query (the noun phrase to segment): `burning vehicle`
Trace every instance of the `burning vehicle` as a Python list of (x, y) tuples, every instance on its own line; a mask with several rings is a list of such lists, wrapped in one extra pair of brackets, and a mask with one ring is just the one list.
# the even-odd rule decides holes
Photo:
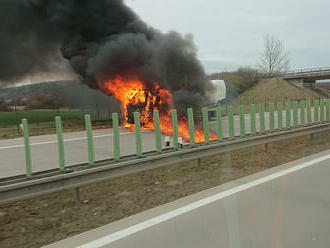
[[(22, 27), (16, 35), (20, 37), (32, 37), (29, 41), (30, 47), (41, 48), (53, 48), (60, 45), (62, 57), (68, 61), (73, 69), (81, 77), (81, 82), (108, 95), (113, 96), (121, 102), (123, 124), (127, 127), (134, 127), (133, 112), (139, 112), (142, 128), (153, 129), (153, 110), (159, 110), (162, 132), (167, 135), (171, 135), (172, 129), (170, 110), (175, 107), (178, 111), (179, 135), (185, 140), (189, 140), (186, 112), (188, 107), (199, 111), (206, 101), (206, 91), (212, 91), (212, 86), (200, 62), (197, 58), (197, 50), (191, 35), (182, 35), (174, 31), (163, 33), (149, 26), (121, 0), (100, 0), (96, 1), (84, 0), (68, 0), (64, 1), (52, 0), (3, 0), (17, 9), (25, 19), (17, 18), (8, 18), (14, 25)], [(23, 67), (32, 64), (36, 68), (36, 64), (41, 63), (39, 68), (43, 67), (40, 58), (48, 54), (53, 56), (55, 49), (33, 49), (34, 54)], [(197, 123), (196, 141), (202, 141), (204, 137), (202, 129)], [(8, 44), (16, 43), (13, 35), (8, 33)], [(19, 50), (25, 51), (27, 47), (21, 47), (18, 42), (14, 47)], [(19, 59), (7, 67), (16, 67)], [(2, 43), (7, 41), (7, 36), (3, 36)], [(43, 55), (36, 56), (39, 51)]]

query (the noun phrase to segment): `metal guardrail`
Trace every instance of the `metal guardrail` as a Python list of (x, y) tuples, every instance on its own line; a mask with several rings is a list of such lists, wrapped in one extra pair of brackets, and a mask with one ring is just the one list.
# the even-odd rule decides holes
[[(115, 113), (113, 117), (114, 129), (114, 158), (104, 161), (94, 161), (94, 151), (92, 129), (89, 115), (85, 115), (86, 123), (88, 150), (88, 163), (76, 166), (66, 166), (61, 123), (61, 119), (57, 117), (56, 122), (58, 145), (59, 169), (37, 173), (33, 173), (31, 161), (28, 126), (27, 120), (23, 120), (23, 128), (25, 140), (26, 168), (26, 174), (22, 176), (0, 179), (0, 203), (4, 203), (27, 198), (66, 189), (79, 187), (119, 175), (125, 172), (155, 167), (159, 165), (188, 160), (202, 156), (219, 153), (233, 147), (249, 146), (257, 141), (268, 142), (279, 137), (284, 140), (287, 135), (291, 135), (295, 130), (299, 133), (306, 131), (312, 132), (329, 127), (330, 123), (330, 99), (313, 100), (314, 114), (312, 119), (312, 101), (286, 102), (284, 110), (282, 102), (269, 104), (269, 112), (270, 130), (265, 129), (265, 104), (261, 103), (257, 105), (253, 104), (250, 107), (250, 135), (247, 135), (245, 123), (245, 110), (243, 105), (238, 106), (240, 137), (235, 137), (234, 106), (228, 106), (227, 111), (229, 137), (224, 143), (223, 132), (222, 108), (216, 107), (217, 136), (216, 141), (211, 138), (208, 120), (208, 108), (202, 108), (202, 119), (205, 142), (196, 144), (194, 138), (195, 130), (193, 113), (192, 109), (188, 109), (188, 122), (190, 138), (190, 145), (181, 151), (178, 142), (178, 123), (176, 110), (172, 110), (172, 123), (174, 142), (174, 148), (162, 150), (160, 124), (157, 110), (154, 114), (155, 120), (156, 147), (155, 152), (143, 154), (138, 112), (135, 113), (136, 151), (135, 155), (127, 157), (120, 157), (118, 117)], [(260, 131), (256, 132), (256, 110), (258, 110)], [(278, 131), (275, 130), (275, 106), (277, 110)], [(283, 111), (285, 111), (285, 126), (283, 126)], [(318, 126), (305, 127), (313, 124)], [(220, 152), (219, 148), (224, 148)]]
[(185, 146), (180, 151), (166, 150), (162, 155), (154, 152), (147, 154), (142, 158), (138, 158), (130, 156), (123, 158), (123, 162), (117, 163), (114, 159), (98, 162), (92, 167), (87, 164), (79, 165), (67, 168), (67, 170), (63, 172), (52, 170), (36, 174), (32, 178), (28, 178), (20, 176), (7, 179), (0, 180), (0, 204), (5, 204), (10, 202), (32, 198), (55, 192), (76, 188), (131, 174), (146, 170), (180, 162), (195, 160), (202, 157), (210, 156), (249, 147), (292, 138), (304, 135), (330, 130), (330, 123), (315, 126), (311, 126), (285, 131), (280, 131), (260, 136), (251, 136), (239, 139), (233, 141), (229, 139), (222, 143), (212, 142), (209, 145), (201, 144), (195, 147)]

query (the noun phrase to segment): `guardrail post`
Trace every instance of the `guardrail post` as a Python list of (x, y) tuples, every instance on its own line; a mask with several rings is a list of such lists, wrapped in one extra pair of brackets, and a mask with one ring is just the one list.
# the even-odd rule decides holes
[(241, 105), (239, 107), (239, 112), (240, 128), (240, 135), (242, 138), (246, 136), (245, 118), (245, 112), (244, 107), (245, 106)]
[(156, 151), (159, 153), (163, 152), (162, 151), (162, 139), (161, 134), (160, 121), (159, 112), (158, 110), (154, 110), (154, 114), (153, 112), (154, 118), (155, 127), (156, 143)]
[(269, 113), (270, 127), (270, 131), (273, 132), (275, 128), (275, 118), (274, 113), (275, 109), (275, 105), (274, 103), (270, 103), (269, 106)]
[(222, 111), (221, 107), (217, 107), (216, 110), (217, 127), (217, 137), (219, 142), (221, 142), (223, 139), (223, 134), (222, 117)]
[(256, 108), (255, 104), (251, 104), (250, 107), (250, 134), (252, 135), (256, 135)]
[(65, 171), (65, 157), (64, 142), (63, 138), (62, 125), (61, 118), (62, 117), (58, 116), (55, 118), (57, 134), (58, 144), (58, 153), (59, 163), (59, 167), (61, 171)]
[(264, 133), (265, 131), (265, 105), (262, 103), (260, 103), (259, 106), (259, 117), (260, 129), (260, 133)]
[(142, 157), (143, 156), (142, 151), (142, 146), (141, 129), (139, 113), (138, 112), (134, 112), (134, 120), (136, 136), (136, 154), (138, 157)]
[(319, 100), (314, 100), (314, 124), (318, 124), (319, 122), (320, 109)]
[(297, 128), (299, 124), (298, 109), (298, 103), (299, 102), (295, 101), (293, 103), (293, 122), (294, 128)]
[(320, 122), (323, 123), (324, 123), (325, 118), (324, 103), (325, 103), (324, 99), (321, 99), (320, 102)]
[(310, 125), (312, 124), (312, 116), (311, 105), (311, 101), (309, 100), (307, 100), (306, 103), (307, 119), (307, 124)]
[(278, 130), (282, 130), (283, 128), (283, 104), (282, 102), (278, 102), (277, 105), (277, 116), (278, 126)]
[(26, 175), (27, 177), (31, 177), (32, 175), (32, 170), (31, 153), (29, 137), (29, 134), (28, 123), (27, 119), (23, 119), (22, 122), (24, 138), (25, 150), (26, 169)]
[(291, 103), (292, 102), (288, 101), (286, 103), (286, 129), (290, 129), (291, 127)]
[(228, 106), (227, 109), (228, 120), (229, 128), (229, 137), (232, 141), (235, 137), (234, 122), (234, 115), (233, 106)]
[(120, 142), (119, 125), (118, 114), (116, 113), (112, 113), (112, 121), (114, 136), (113, 140), (114, 154), (114, 159), (115, 161), (119, 161), (120, 159)]
[(195, 144), (195, 132), (194, 117), (193, 110), (192, 108), (188, 108), (188, 119), (189, 131), (190, 145), (192, 148)]
[(209, 123), (208, 118), (209, 118), (208, 114), (208, 110), (205, 106), (204, 108), (202, 108), (203, 124), (204, 134), (205, 144), (209, 144), (210, 143), (209, 130)]
[(178, 145), (178, 125), (177, 112), (174, 108), (172, 111), (172, 120), (173, 136), (173, 140), (174, 150), (178, 150), (179, 146)]
[(93, 139), (92, 130), (91, 119), (89, 114), (86, 114), (85, 117), (85, 126), (87, 134), (87, 138), (88, 152), (88, 157), (89, 163), (90, 165), (94, 165), (95, 161), (94, 156), (94, 148)]
[(305, 111), (306, 111), (305, 108), (305, 101), (300, 101), (300, 125), (304, 126), (306, 124)]
[(326, 102), (326, 121), (329, 122), (330, 120), (330, 99), (327, 99)]

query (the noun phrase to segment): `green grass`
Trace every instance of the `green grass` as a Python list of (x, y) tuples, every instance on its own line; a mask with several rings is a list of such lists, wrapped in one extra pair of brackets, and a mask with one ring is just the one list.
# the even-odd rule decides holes
[(83, 117), (81, 112), (77, 110), (61, 110), (57, 111), (51, 110), (46, 110), (44, 111), (25, 111), (17, 112), (17, 117), (15, 112), (0, 112), (0, 126), (2, 127), (6, 127), (14, 125), (16, 125), (18, 119), (18, 121), (19, 121), (24, 118), (28, 119), (29, 124), (38, 123), (49, 122), (53, 122), (56, 116), (61, 116), (63, 120), (73, 120), (82, 119), (82, 116)]

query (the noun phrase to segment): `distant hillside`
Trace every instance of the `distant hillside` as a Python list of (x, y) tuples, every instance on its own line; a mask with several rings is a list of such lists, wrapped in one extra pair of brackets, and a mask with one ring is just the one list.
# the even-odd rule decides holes
[(319, 98), (319, 95), (309, 90), (300, 89), (290, 84), (283, 80), (279, 79), (264, 79), (258, 83), (254, 86), (243, 93), (241, 95), (231, 102), (231, 104), (236, 105), (241, 104), (248, 105), (254, 103), (266, 103), (280, 101), (295, 100), (310, 99)]
[(100, 110), (119, 111), (120, 107), (119, 102), (112, 97), (107, 96), (100, 91), (92, 89), (85, 85), (75, 81), (57, 81), (55, 82), (44, 82), (42, 83), (10, 88), (0, 89), (0, 100), (8, 100), (10, 99), (15, 100), (31, 96), (35, 94), (53, 94), (55, 93), (64, 97), (69, 106), (74, 108), (85, 109), (95, 109), (97, 104)]

